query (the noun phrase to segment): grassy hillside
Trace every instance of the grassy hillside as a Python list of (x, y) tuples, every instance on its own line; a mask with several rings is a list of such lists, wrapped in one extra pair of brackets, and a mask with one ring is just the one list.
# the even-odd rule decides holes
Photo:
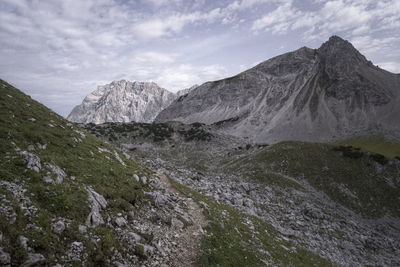
[[(132, 179), (133, 174), (145, 175), (148, 171), (115, 149), (73, 125), (10, 85), (0, 80), (0, 213), (0, 230), (3, 235), (1, 245), (11, 257), (13, 266), (19, 265), (27, 259), (27, 252), (17, 240), (22, 236), (28, 238), (31, 250), (45, 256), (48, 264), (54, 262), (65, 253), (66, 247), (74, 241), (83, 242), (89, 265), (102, 265), (110, 255), (110, 248), (118, 248), (119, 245), (115, 242), (114, 233), (109, 227), (103, 226), (88, 229), (88, 234), (83, 235), (78, 230), (79, 225), (84, 225), (90, 211), (87, 190), (88, 186), (98, 193), (104, 196), (108, 204), (103, 216), (114, 214), (128, 210), (143, 198), (143, 189), (141, 184)], [(68, 226), (61, 235), (54, 234), (52, 223), (61, 218)], [(41, 161), (28, 167), (27, 155)], [(58, 176), (62, 178), (62, 182), (55, 182)], [(98, 238), (99, 242), (93, 243), (92, 238)], [(57, 170), (62, 170), (57, 176)]]
[(364, 136), (336, 142), (336, 144), (340, 145), (344, 145), (357, 147), (372, 152), (381, 154), (387, 157), (400, 157), (400, 142), (395, 141), (387, 139), (382, 136)]
[(397, 159), (390, 160), (379, 154), (370, 153), (357, 148), (333, 145), (297, 142), (283, 142), (263, 149), (258, 152), (231, 162), (225, 166), (226, 171), (240, 173), (246, 177), (260, 182), (284, 187), (291, 186), (301, 190), (302, 186), (299, 182), (304, 179), (312, 186), (318, 190), (324, 191), (330, 198), (367, 217), (378, 217), (388, 214), (396, 217), (400, 217), (400, 197), (400, 165)]

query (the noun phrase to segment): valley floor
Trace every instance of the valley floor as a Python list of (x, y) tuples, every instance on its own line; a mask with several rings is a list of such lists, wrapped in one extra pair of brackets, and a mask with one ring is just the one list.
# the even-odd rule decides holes
[[(269, 146), (246, 143), (216, 134), (209, 140), (182, 140), (173, 133), (163, 141), (154, 141), (152, 136), (137, 131), (120, 131), (111, 130), (113, 137), (112, 143), (124, 148), (138, 161), (167, 175), (179, 190), (189, 195), (201, 205), (208, 217), (207, 233), (202, 242), (203, 255), (200, 261), (200, 266), (260, 266), (267, 265), (320, 266), (324, 265), (351, 266), (365, 265), (386, 266), (400, 266), (400, 225), (398, 205), (400, 159), (380, 157), (376, 154), (350, 147), (344, 147), (334, 144), (313, 144), (290, 142)], [(101, 138), (108, 139), (107, 131), (114, 128), (106, 125)], [(186, 136), (181, 128), (180, 135)]]

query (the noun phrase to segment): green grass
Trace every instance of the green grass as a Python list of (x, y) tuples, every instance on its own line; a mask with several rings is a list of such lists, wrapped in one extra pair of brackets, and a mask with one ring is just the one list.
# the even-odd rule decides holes
[[(295, 181), (286, 179), (286, 175), (300, 182), (304, 179), (315, 188), (324, 192), (334, 200), (367, 217), (377, 217), (388, 215), (399, 217), (400, 195), (399, 182), (400, 168), (394, 164), (386, 164), (382, 167), (378, 162), (384, 163), (389, 161), (382, 156), (371, 154), (361, 150), (338, 151), (336, 145), (296, 142), (282, 142), (261, 150), (261, 151), (226, 164), (224, 170), (228, 172), (239, 173), (248, 178), (261, 180), (265, 182), (284, 187), (297, 187)], [(339, 189), (341, 183), (352, 192), (357, 198), (355, 199)], [(281, 174), (281, 178), (277, 177), (273, 178), (269, 177), (270, 172)]]
[(364, 150), (370, 151), (372, 152), (381, 154), (387, 157), (400, 157), (400, 142), (392, 140), (387, 139), (382, 136), (365, 136), (363, 137), (358, 137), (346, 140), (336, 142), (335, 144), (352, 146), (360, 148)]
[(203, 254), (198, 264), (200, 267), (218, 266), (222, 267), (227, 266), (263, 266), (270, 265), (293, 266), (332, 266), (332, 264), (324, 259), (306, 250), (299, 248), (293, 248), (293, 244), (282, 240), (274, 229), (267, 223), (253, 216), (246, 215), (231, 207), (217, 203), (211, 199), (172, 180), (171, 183), (180, 191), (193, 199), (203, 206), (208, 222), (206, 229), (207, 234), (202, 241), (202, 246)]
[[(128, 210), (136, 203), (143, 200), (143, 186), (132, 178), (132, 174), (149, 175), (150, 171), (131, 160), (126, 159), (124, 155), (114, 148), (72, 124), (4, 81), (0, 81), (0, 179), (22, 185), (27, 190), (26, 194), (38, 209), (37, 214), (30, 223), (19, 209), (18, 205), (13, 206), (18, 215), (16, 224), (9, 224), (4, 218), (0, 218), (0, 230), (11, 245), (8, 249), (16, 265), (20, 264), (24, 256), (15, 241), (17, 236), (24, 235), (32, 240), (32, 246), (46, 257), (50, 262), (65, 252), (65, 247), (73, 241), (90, 242), (80, 235), (77, 229), (79, 224), (84, 224), (90, 211), (87, 201), (88, 195), (86, 191), (86, 186), (91, 186), (97, 192), (103, 195), (109, 204), (104, 213), (116, 213)], [(115, 247), (114, 234), (110, 228), (103, 227), (101, 231), (96, 229), (96, 233), (102, 240), (109, 241), (94, 248), (89, 252), (99, 255), (92, 257), (99, 263), (109, 251), (103, 247)], [(15, 149), (27, 150), (28, 145), (36, 145), (33, 153), (41, 159), (42, 171), (38, 173), (26, 169), (26, 164), (23, 158)], [(63, 168), (67, 175), (62, 184), (49, 184), (44, 182), (43, 178), (48, 170), (44, 166), (45, 161)], [(51, 218), (62, 217), (73, 221), (72, 226), (65, 232), (69, 235), (58, 237), (51, 231)], [(42, 228), (42, 232), (37, 232), (27, 229), (27, 225), (32, 222), (37, 226)], [(115, 158), (115, 152), (124, 161), (125, 167)], [(46, 144), (46, 149), (39, 149), (36, 143)], [(112, 153), (98, 151), (105, 148)], [(78, 131), (82, 132), (87, 136), (83, 138)], [(7, 199), (13, 199), (8, 193)]]

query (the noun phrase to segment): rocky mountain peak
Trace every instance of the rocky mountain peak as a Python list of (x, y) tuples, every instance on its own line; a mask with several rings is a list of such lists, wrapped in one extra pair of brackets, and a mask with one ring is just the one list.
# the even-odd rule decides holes
[(154, 82), (134, 82), (123, 80), (118, 80), (105, 85), (100, 86), (83, 100), (82, 104), (75, 107), (67, 118), (73, 122), (86, 123), (123, 122), (151, 122), (160, 111), (165, 108), (176, 98), (175, 94), (165, 89), (160, 87)]
[(348, 62), (352, 64), (357, 64), (366, 63), (367, 61), (365, 57), (348, 41), (341, 38), (341, 37), (334, 35), (329, 38), (329, 40), (322, 44), (321, 47), (317, 50), (320, 55), (325, 59), (329, 60), (329, 63), (334, 63), (340, 61), (344, 61)]
[(160, 87), (157, 83), (153, 82), (133, 81), (128, 81), (123, 79), (121, 80), (116, 80), (111, 82), (108, 86), (111, 89), (123, 90), (134, 91), (140, 92), (144, 90), (154, 90), (154, 89), (158, 91), (167, 91), (167, 90)]
[(337, 36), (333, 36), (318, 49), (302, 48), (267, 60), (250, 69), (232, 77), (204, 84), (191, 91), (187, 96), (174, 102), (157, 116), (156, 121), (162, 122), (171, 121), (180, 121), (186, 123), (198, 122), (218, 126), (220, 131), (257, 142), (277, 142), (285, 140), (322, 141), (351, 137), (358, 134), (382, 133), (399, 139), (399, 112), (400, 81), (396, 75), (377, 68), (355, 49), (351, 43)]
[(335, 36), (332, 36), (325, 42), (321, 45), (320, 49), (335, 51), (346, 49), (347, 50), (351, 49), (356, 51), (356, 50), (351, 43), (346, 40), (345, 40), (338, 36), (334, 35)]

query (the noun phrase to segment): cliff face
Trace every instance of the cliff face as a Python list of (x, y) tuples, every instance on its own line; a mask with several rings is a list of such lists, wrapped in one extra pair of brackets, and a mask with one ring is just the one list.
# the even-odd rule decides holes
[(133, 82), (123, 80), (119, 81), (115, 81), (109, 84), (102, 86), (98, 86), (98, 89), (90, 94), (83, 100), (82, 104), (75, 107), (68, 117), (68, 120), (81, 123), (93, 123), (97, 124), (107, 122), (149, 122), (153, 121), (160, 111), (168, 106), (176, 97), (176, 95), (158, 86), (157, 84), (149, 82)]
[(271, 59), (233, 77), (204, 84), (194, 89), (187, 95), (176, 100), (156, 117), (156, 121), (178, 120), (187, 123), (199, 122), (209, 124), (214, 124), (222, 131), (259, 142), (275, 142), (286, 140), (324, 141), (377, 132), (400, 139), (400, 97), (400, 76), (375, 67), (348, 42), (334, 35), (318, 49), (303, 48)]

